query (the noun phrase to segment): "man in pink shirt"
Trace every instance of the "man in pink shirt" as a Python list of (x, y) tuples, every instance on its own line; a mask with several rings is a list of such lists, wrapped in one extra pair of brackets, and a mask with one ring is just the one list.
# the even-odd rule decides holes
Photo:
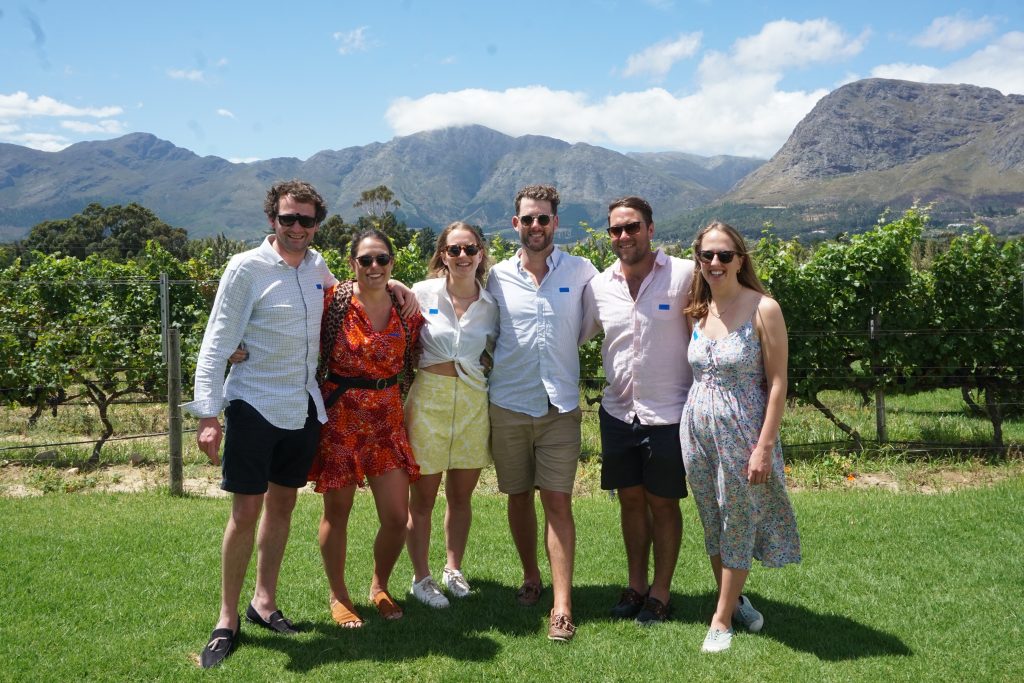
[[(671, 582), (681, 543), (682, 523), (679, 500), (687, 495), (679, 438), (679, 423), (692, 376), (687, 354), (689, 336), (683, 312), (694, 273), (694, 263), (651, 249), (654, 226), (651, 206), (641, 197), (629, 196), (611, 202), (608, 217), (612, 248), (619, 259), (590, 281), (583, 295), (584, 314), (581, 343), (603, 330), (602, 359), (607, 382), (599, 412), (602, 442), (602, 489), (619, 491), (622, 530), (628, 565), (628, 584), (611, 613), (617, 618), (632, 618), (644, 625), (662, 622), (669, 616)], [(654, 573), (649, 582), (649, 558), (653, 545)]]

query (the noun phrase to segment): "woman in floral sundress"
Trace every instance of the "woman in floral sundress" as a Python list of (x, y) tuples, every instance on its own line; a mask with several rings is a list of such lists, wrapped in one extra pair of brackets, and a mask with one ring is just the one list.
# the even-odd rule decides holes
[(741, 593), (754, 558), (769, 568), (801, 561), (800, 546), (795, 517), (786, 492), (783, 460), (778, 435), (787, 392), (788, 337), (780, 305), (766, 294), (756, 275), (741, 235), (729, 225), (715, 221), (699, 232), (693, 247), (700, 275), (693, 280), (687, 314), (693, 331), (687, 355), (695, 376), (680, 423), (684, 467), (704, 529), (706, 547), (718, 588), (718, 602), (701, 651), (716, 652), (730, 648), (734, 621), (753, 633), (762, 629), (764, 618)]

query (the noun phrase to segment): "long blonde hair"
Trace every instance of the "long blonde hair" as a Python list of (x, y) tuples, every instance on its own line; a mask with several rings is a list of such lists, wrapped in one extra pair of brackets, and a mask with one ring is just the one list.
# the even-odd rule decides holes
[(693, 255), (696, 267), (689, 294), (689, 303), (683, 313), (698, 321), (707, 316), (711, 295), (710, 288), (701, 274), (701, 262), (698, 255), (704, 235), (712, 231), (720, 231), (729, 237), (734, 244), (737, 257), (742, 257), (742, 261), (737, 277), (739, 284), (763, 294), (768, 294), (757, 276), (743, 237), (735, 228), (721, 221), (715, 220), (698, 232), (693, 243)]

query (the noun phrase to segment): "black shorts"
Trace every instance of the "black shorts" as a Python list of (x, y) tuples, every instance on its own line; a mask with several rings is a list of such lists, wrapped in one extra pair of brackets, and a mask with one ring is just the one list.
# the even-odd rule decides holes
[(619, 489), (642, 485), (648, 492), (659, 497), (681, 499), (687, 496), (685, 472), (682, 458), (678, 424), (670, 425), (642, 425), (635, 418), (632, 425), (609, 415), (602, 406), (599, 410), (600, 431), (602, 446), (601, 488), (605, 490)]
[(301, 429), (294, 430), (282, 429), (271, 424), (251, 405), (240, 399), (232, 400), (225, 410), (225, 442), (222, 463), (222, 489), (233, 493), (244, 494), (262, 494), (268, 490), (268, 481), (291, 489), (304, 487), (317, 449), (321, 426), (314, 401), (310, 396), (306, 421)]

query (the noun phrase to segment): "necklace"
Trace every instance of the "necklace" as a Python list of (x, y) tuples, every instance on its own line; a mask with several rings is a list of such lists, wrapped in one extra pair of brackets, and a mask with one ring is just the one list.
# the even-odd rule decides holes
[(737, 301), (741, 293), (741, 292), (734, 295), (734, 296), (724, 310), (719, 306), (715, 306), (718, 310), (717, 313), (711, 310), (710, 304), (708, 308), (708, 312), (717, 319), (721, 320), (722, 316), (728, 313), (728, 311), (732, 308), (733, 304)]
[(450, 290), (448, 290), (448, 294), (452, 299), (465, 302), (466, 301), (470, 302), (475, 301), (479, 298), (479, 291), (470, 296), (460, 296), (455, 294)]

